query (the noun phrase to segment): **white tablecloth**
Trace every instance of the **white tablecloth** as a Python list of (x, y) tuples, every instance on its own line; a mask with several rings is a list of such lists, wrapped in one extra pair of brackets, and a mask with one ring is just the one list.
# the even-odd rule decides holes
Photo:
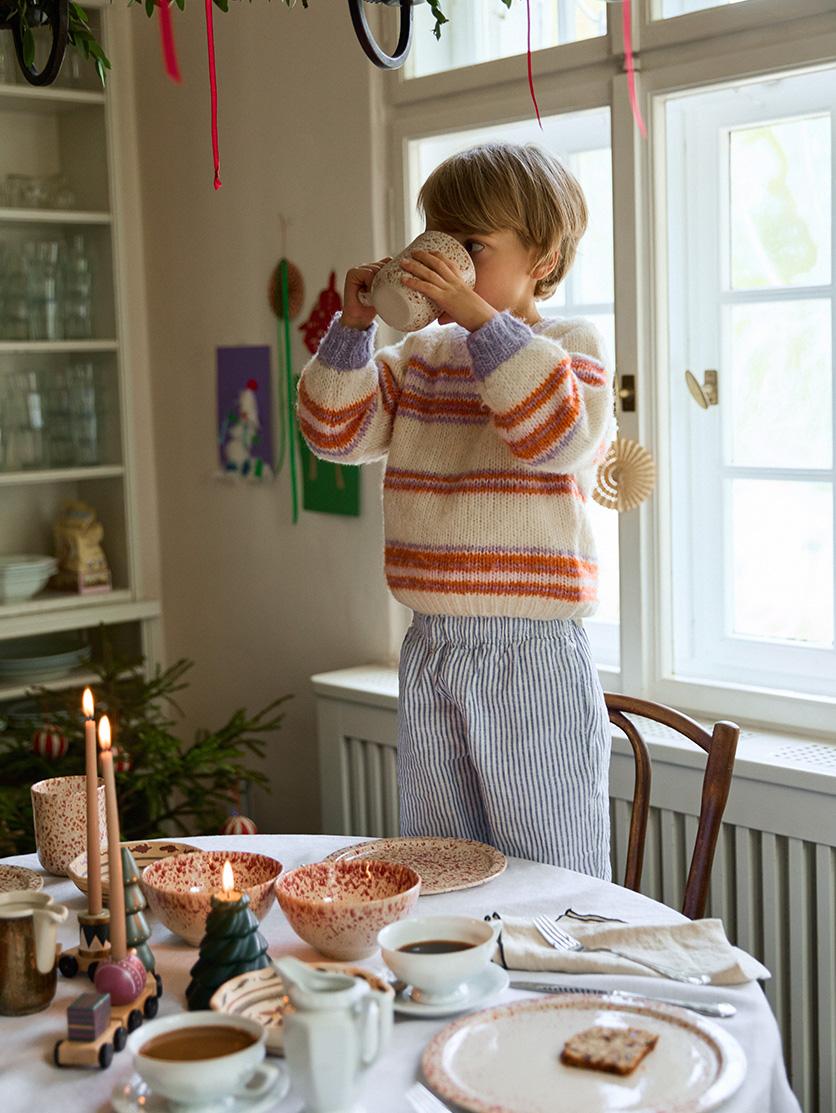
[[(0, 1109), (5, 1113), (86, 1113), (110, 1110), (109, 1096), (116, 1084), (125, 1082), (133, 1072), (129, 1052), (118, 1053), (107, 1071), (58, 1070), (50, 1062), (54, 1042), (66, 1034), (66, 1006), (90, 984), (86, 979), (63, 979), (59, 974), (57, 995), (48, 1010), (23, 1018), (0, 1017)], [(550, 866), (511, 858), (506, 874), (485, 886), (465, 891), (420, 898), (421, 914), (460, 913), (479, 916), (495, 911), (508, 914), (560, 913), (570, 906), (581, 912), (598, 912), (636, 922), (682, 921), (680, 913), (623, 888)], [(787, 1083), (776, 1022), (759, 985), (694, 988), (649, 977), (610, 977), (605, 984), (654, 996), (675, 995), (682, 998), (731, 1001), (739, 1009), (733, 1020), (719, 1021), (743, 1045), (748, 1061), (747, 1077), (740, 1091), (724, 1108), (722, 1113), (799, 1113), (799, 1106)], [(393, 1040), (384, 1056), (369, 1070), (364, 1083), (365, 1113), (397, 1113), (408, 1108), (403, 1095), (420, 1073), (420, 1056), (428, 1039), (449, 1021), (400, 1018), (396, 1022)], [(198, 838), (187, 840), (208, 848), (246, 849), (269, 854), (282, 862), (286, 870), (320, 858), (355, 839), (327, 836), (261, 835), (257, 836)], [(197, 952), (155, 922), (151, 942), (165, 987), (159, 1015), (168, 1015), (183, 1008), (185, 991)], [(276, 904), (260, 926), (274, 954), (291, 953), (307, 960), (316, 954), (294, 934)], [(45, 877), (45, 890), (75, 913), (86, 908), (86, 899), (68, 879)], [(522, 975), (536, 979), (600, 988), (606, 980), (601, 976)], [(71, 913), (59, 938), (68, 947), (78, 943), (76, 919)], [(276, 1113), (299, 1113), (302, 1103), (291, 1093), (276, 1109)], [(40, 870), (35, 855), (5, 860)], [(501, 1000), (510, 1002), (525, 995), (509, 989)], [(383, 969), (378, 957), (365, 964)]]

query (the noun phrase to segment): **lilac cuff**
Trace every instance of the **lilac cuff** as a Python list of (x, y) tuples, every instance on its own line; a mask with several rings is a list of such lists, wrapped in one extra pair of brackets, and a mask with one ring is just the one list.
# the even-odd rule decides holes
[(337, 370), (360, 370), (372, 360), (374, 342), (377, 326), (375, 321), (365, 330), (346, 327), (341, 324), (341, 313), (337, 312), (318, 348), (317, 357), (320, 361)]
[(478, 379), (483, 380), (500, 365), (512, 357), (530, 342), (534, 334), (529, 325), (513, 316), (508, 310), (495, 315), (492, 319), (468, 335), (467, 344), (472, 361), (474, 374)]

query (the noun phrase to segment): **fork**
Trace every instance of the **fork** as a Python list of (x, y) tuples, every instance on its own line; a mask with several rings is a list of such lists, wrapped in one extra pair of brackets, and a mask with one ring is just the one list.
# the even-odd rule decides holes
[(677, 973), (660, 967), (644, 959), (639, 959), (620, 951), (607, 947), (588, 947), (552, 923), (544, 916), (538, 916), (533, 919), (534, 926), (547, 943), (557, 950), (563, 950), (571, 952), (605, 952), (619, 956), (651, 970), (665, 978), (689, 984), (702, 986), (710, 983), (710, 979), (706, 974), (690, 975), (681, 972)]
[(406, 1093), (405, 1097), (415, 1113), (450, 1113), (449, 1108), (445, 1105), (429, 1090), (418, 1081)]

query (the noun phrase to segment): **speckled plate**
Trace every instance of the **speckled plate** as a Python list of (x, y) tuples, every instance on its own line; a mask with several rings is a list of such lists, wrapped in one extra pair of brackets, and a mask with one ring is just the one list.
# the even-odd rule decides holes
[[(283, 1016), (286, 1009), (291, 1007), (282, 978), (274, 968), (267, 967), (261, 970), (236, 976), (221, 985), (209, 1001), (210, 1008), (219, 1012), (246, 1017), (261, 1024), (265, 1031), (267, 1052), (278, 1055), (283, 1054)], [(394, 1003), (394, 989), (387, 981), (362, 967), (350, 964), (322, 962), (313, 964), (314, 969), (325, 971), (336, 971), (363, 978), (374, 990), (385, 994)]]
[(422, 880), (421, 896), (462, 890), (480, 885), (501, 875), (507, 867), (507, 857), (494, 847), (476, 841), (453, 838), (433, 837), (404, 837), (400, 838), (385, 838), (353, 845), (334, 852), (325, 861), (348, 861), (365, 858), (389, 861), (408, 866), (418, 873)]
[[(151, 863), (175, 854), (196, 852), (200, 849), (191, 844), (164, 840), (126, 841), (122, 845), (130, 850), (136, 862), (140, 872)], [(87, 893), (87, 852), (83, 852), (70, 863), (67, 869), (68, 875), (82, 893)], [(109, 892), (108, 852), (102, 851), (102, 887), (103, 895), (107, 896)]]
[(23, 891), (37, 891), (43, 888), (43, 877), (34, 871), (25, 867), (0, 864), (0, 892)]
[[(450, 1023), (428, 1043), (421, 1062), (426, 1081), (442, 1099), (472, 1113), (554, 1113), (556, 1093), (562, 1109), (617, 1110), (621, 1113), (710, 1113), (739, 1089), (746, 1072), (746, 1056), (735, 1039), (716, 1025), (675, 1008), (641, 1003), (626, 1005), (579, 993), (559, 999), (527, 1000), (473, 1014)], [(596, 1025), (621, 1028), (635, 1026), (658, 1034), (658, 1044), (629, 1076), (621, 1076), (563, 1065), (559, 1056), (568, 1037)]]

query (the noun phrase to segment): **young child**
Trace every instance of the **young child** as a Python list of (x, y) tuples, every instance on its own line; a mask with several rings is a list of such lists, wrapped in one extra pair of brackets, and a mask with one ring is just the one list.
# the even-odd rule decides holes
[(357, 464), (388, 456), (384, 482), (385, 571), (392, 594), (415, 613), (401, 653), (398, 750), (402, 834), (465, 837), (490, 843), (505, 852), (609, 879), (608, 772), (611, 739), (603, 695), (581, 620), (596, 607), (597, 561), (586, 505), (597, 467), (614, 433), (612, 379), (599, 332), (582, 318), (544, 320), (535, 301), (550, 296), (570, 268), (588, 220), (583, 192), (571, 172), (537, 147), (491, 142), (454, 155), (431, 173), (418, 198), (428, 229), (447, 231), (464, 245), (475, 261), (476, 283), (470, 290), (455, 266), (435, 253), (416, 252), (403, 266), (405, 284), (431, 298), (443, 311), (438, 323), (374, 353), (374, 311), (357, 300), (387, 259), (347, 272), (343, 311), (333, 322), (299, 384), (298, 419), (309, 448), (323, 459)]

